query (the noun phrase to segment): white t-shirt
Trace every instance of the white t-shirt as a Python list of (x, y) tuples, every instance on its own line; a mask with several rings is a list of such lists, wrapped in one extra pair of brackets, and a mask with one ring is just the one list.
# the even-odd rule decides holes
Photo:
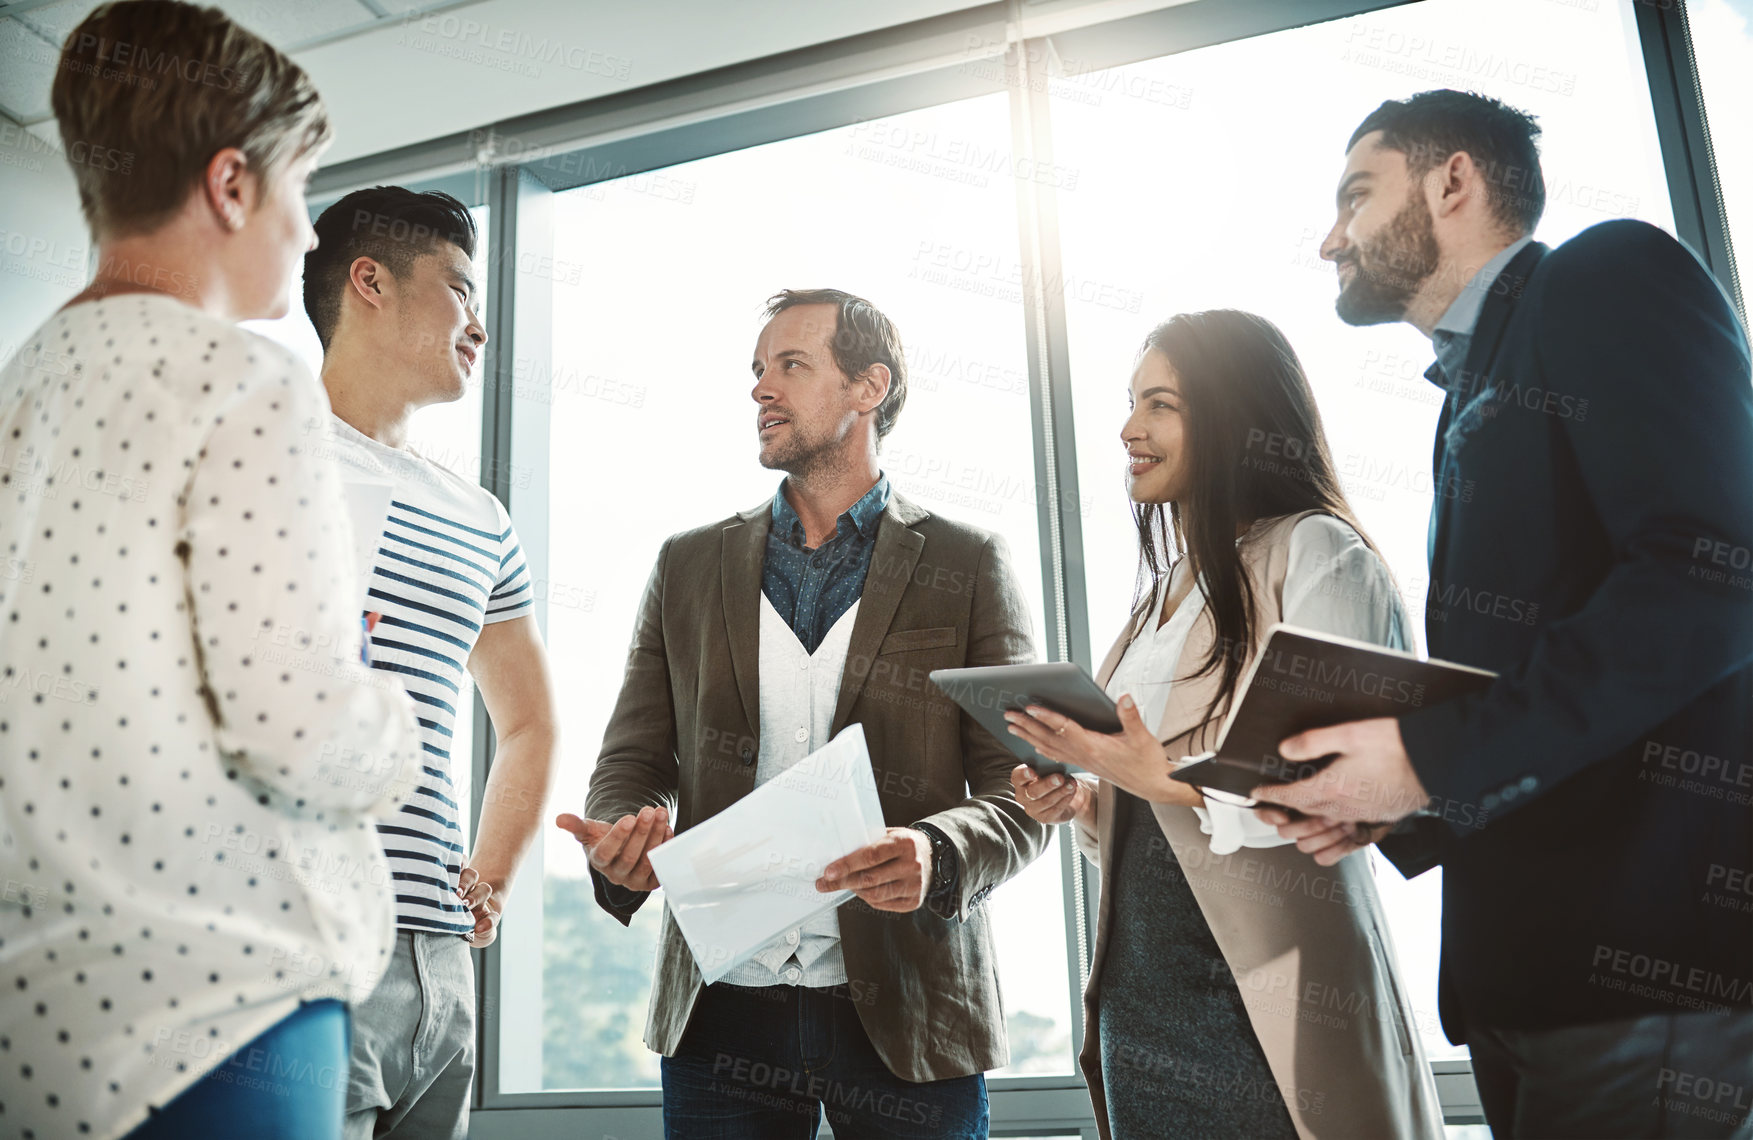
[(408, 449), (396, 449), (372, 439), (332, 414), (312, 426), (322, 435), (321, 450), (339, 464), (344, 479), (391, 482), (393, 490), (386, 528), (377, 546), (367, 594), (367, 608), (383, 615), (371, 634), (371, 666), (399, 678), (415, 702), (423, 753), (420, 784), (395, 814), (379, 820), (378, 827), (395, 886), (397, 926), (408, 930), (465, 934), (475, 928), (472, 916), (454, 893), (466, 848), (455, 781), (469, 779), (468, 741), (452, 741), (458, 703), (472, 698), (465, 665), (484, 626), (532, 614), (532, 582), (506, 510), (490, 492)]
[(390, 881), (370, 816), (390, 810), (412, 789), (420, 748), (409, 700), (400, 685), (359, 665), (360, 615), (342, 603), (354, 586), (350, 529), (335, 466), (312, 453), (305, 424), (329, 413), (322, 386), (283, 348), (161, 295), (134, 294), (78, 305), (51, 317), (0, 371), (0, 889), (0, 1057), (6, 1128), (43, 1136), (120, 1136), (307, 999), (374, 985), (393, 945)]
[[(1409, 649), (1407, 614), (1387, 567), (1350, 526), (1330, 515), (1311, 515), (1297, 523), (1290, 536), (1282, 598), (1284, 622), (1397, 649)], [(1145, 724), (1155, 729), (1162, 718), (1185, 641), (1206, 604), (1198, 589), (1188, 590), (1167, 622), (1156, 625), (1170, 584), (1167, 579), (1154, 597), (1152, 615), (1126, 650), (1106, 689), (1111, 697), (1130, 692)], [(1216, 854), (1228, 854), (1242, 846), (1269, 847), (1289, 843), (1249, 809), (1207, 795), (1204, 806), (1194, 808)], [(1175, 567), (1178, 574), (1186, 573), (1185, 561)]]

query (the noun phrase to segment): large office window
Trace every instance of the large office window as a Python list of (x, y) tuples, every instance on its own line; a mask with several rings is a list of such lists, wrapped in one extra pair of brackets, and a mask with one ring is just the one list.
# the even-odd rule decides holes
[[(1002, 93), (770, 144), (564, 192), (555, 198), (552, 366), (536, 382), (549, 406), (551, 536), (549, 638), (562, 706), (565, 749), (555, 787), (555, 810), (581, 810), (604, 728), (620, 685), (635, 609), (663, 538), (768, 501), (782, 477), (758, 466), (750, 360), (765, 298), (782, 288), (836, 287), (867, 297), (898, 324), (906, 348), (909, 397), (880, 458), (897, 491), (933, 511), (997, 532), (1005, 539), (1040, 633), (1040, 567), (1008, 105)], [(657, 1082), (656, 1058), (642, 1044), (662, 893), (624, 929), (595, 906), (583, 854), (571, 838), (554, 830), (546, 838), (541, 1077), (503, 1072), (502, 1088), (649, 1087)], [(993, 894), (990, 905), (1016, 1073), (1067, 1072), (1072, 1068), (1069, 987), (1025, 980), (1066, 977), (1059, 853), (1051, 851)]]
[[(1539, 119), (1548, 204), (1536, 237), (1554, 245), (1597, 222), (1628, 215), (1673, 228), (1631, 7), (1496, 0), (1429, 0), (1350, 19), (1224, 44), (1104, 72), (1079, 73), (1073, 60), (1051, 103), (1056, 163), (1077, 177), (1059, 196), (1090, 620), (1098, 655), (1129, 613), (1137, 555), (1126, 497), (1119, 435), (1134, 356), (1152, 326), (1178, 312), (1233, 306), (1261, 314), (1283, 329), (1310, 376), (1345, 492), (1370, 535), (1383, 548), (1419, 631), (1427, 582), (1426, 533), (1431, 498), (1430, 451), (1440, 394), (1422, 376), (1433, 355), (1428, 341), (1408, 325), (1350, 328), (1335, 317), (1336, 277), (1318, 250), (1334, 219), (1334, 195), (1350, 132), (1381, 101), (1441, 86), (1477, 90), (1532, 113)], [(1427, 1051), (1433, 1059), (1464, 1054), (1440, 1032), (1435, 996), (1440, 906), (1440, 870), (1407, 882), (1382, 861), (1376, 877)]]
[(1753, 66), (1753, 0), (1690, 0), (1685, 7), (1706, 107), (1725, 209), (1732, 236), (1736, 241), (1743, 299), (1750, 286), (1748, 275), (1753, 260)]

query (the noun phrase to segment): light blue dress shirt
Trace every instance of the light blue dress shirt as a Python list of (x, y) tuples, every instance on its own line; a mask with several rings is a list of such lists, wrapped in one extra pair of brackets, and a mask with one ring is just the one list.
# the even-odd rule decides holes
[[(1448, 392), (1448, 399), (1465, 399), (1466, 389), (1477, 386), (1477, 379), (1466, 376), (1465, 365), (1485, 299), (1498, 277), (1515, 257), (1533, 240), (1529, 234), (1510, 244), (1493, 257), (1470, 278), (1434, 327), (1431, 336), (1437, 359), (1436, 367), (1425, 375)], [(1433, 503), (1427, 528), (1427, 559), (1434, 557), (1436, 529), (1440, 503)], [(1433, 489), (1439, 497), (1448, 488), (1448, 474), (1440, 471)]]

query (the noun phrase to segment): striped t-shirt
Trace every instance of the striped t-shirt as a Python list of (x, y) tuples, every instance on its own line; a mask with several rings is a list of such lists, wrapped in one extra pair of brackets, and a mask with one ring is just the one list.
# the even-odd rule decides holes
[(382, 445), (331, 414), (324, 449), (341, 465), (344, 478), (393, 484), (387, 521), (371, 570), (366, 609), (383, 614), (370, 638), (372, 668), (396, 674), (415, 704), (425, 761), (420, 786), (395, 815), (381, 820), (378, 827), (395, 889), (397, 926), (410, 930), (467, 933), (475, 924), (454, 891), (466, 855), (456, 790), (457, 781), (469, 779), (469, 742), (452, 740), (459, 703), (471, 699), (465, 664), (484, 625), (531, 615), (532, 589), (526, 562), (504, 506), (489, 491), (410, 451)]

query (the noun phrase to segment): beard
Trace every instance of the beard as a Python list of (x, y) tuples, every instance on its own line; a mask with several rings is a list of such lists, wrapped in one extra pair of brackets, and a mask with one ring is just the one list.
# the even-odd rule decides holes
[(788, 423), (789, 430), (784, 438), (775, 442), (770, 446), (764, 444), (760, 447), (758, 459), (762, 467), (772, 470), (779, 470), (793, 476), (806, 477), (816, 473), (816, 469), (832, 461), (836, 448), (834, 439), (826, 437), (816, 438), (803, 431), (800, 422), (794, 419)]
[(1350, 282), (1342, 287), (1336, 302), (1337, 315), (1347, 324), (1359, 326), (1401, 321), (1411, 300), (1437, 270), (1440, 256), (1428, 207), (1415, 187), (1407, 203), (1375, 238), (1361, 244), (1348, 260), (1356, 267)]

